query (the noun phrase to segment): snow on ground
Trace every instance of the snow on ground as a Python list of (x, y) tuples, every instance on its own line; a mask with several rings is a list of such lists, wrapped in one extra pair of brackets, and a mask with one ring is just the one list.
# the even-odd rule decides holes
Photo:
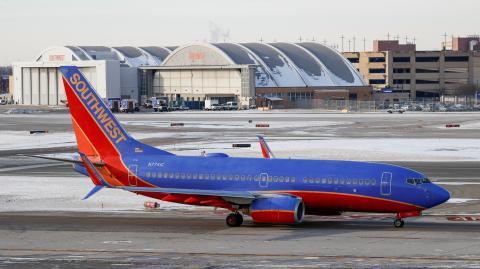
[[(351, 138), (325, 139), (287, 138), (279, 140), (270, 140), (267, 136), (266, 140), (276, 157), (289, 158), (323, 159), (383, 161), (437, 161), (441, 160), (446, 161), (476, 161), (480, 160), (480, 143), (475, 139), (411, 139), (365, 138), (359, 139)], [(197, 155), (203, 150), (210, 152), (224, 152), (232, 156), (236, 156), (261, 157), (261, 152), (257, 141), (253, 137), (251, 141), (252, 147), (250, 148), (233, 149), (231, 143), (220, 142), (188, 143), (181, 144), (169, 149), (182, 155)], [(234, 138), (228, 137), (229, 140), (234, 141)], [(246, 138), (239, 138), (242, 142)]]
[[(204, 121), (200, 122), (196, 121), (178, 121), (184, 124), (184, 127), (193, 127), (213, 129), (240, 129), (244, 130), (249, 129), (254, 129), (259, 130), (256, 126), (256, 124), (261, 123), (268, 123), (270, 129), (275, 128), (290, 128), (294, 129), (310, 127), (325, 127), (339, 125), (345, 125), (352, 124), (349, 122), (341, 122), (320, 120), (318, 121), (283, 121), (263, 122), (261, 121), (249, 123), (248, 121), (242, 122), (237, 121), (233, 123), (217, 121), (207, 122), (209, 121)], [(121, 121), (122, 124), (134, 126), (164, 127), (170, 127), (170, 125), (173, 121), (150, 120), (148, 121), (143, 120), (141, 121)]]
[[(0, 150), (28, 149), (37, 148), (47, 148), (58, 147), (75, 146), (76, 144), (75, 135), (71, 132), (55, 132), (31, 134), (27, 131), (0, 131)], [(142, 139), (154, 137), (158, 138), (174, 136), (176, 134), (170, 133), (153, 133), (135, 132), (130, 134), (137, 139)]]
[(13, 177), (5, 176), (0, 176), (0, 181), (3, 185), (0, 189), (0, 211), (72, 211), (103, 211), (138, 210), (143, 210), (143, 203), (146, 201), (155, 201), (160, 203), (160, 208), (169, 209), (192, 209), (196, 207), (160, 201), (121, 190), (109, 189), (100, 190), (98, 193), (86, 200), (81, 200), (90, 190), (93, 186), (90, 179), (82, 176), (74, 177), (41, 177), (17, 176)]
[(446, 203), (456, 204), (460, 204), (467, 203), (480, 200), (480, 199), (468, 198), (450, 198)]

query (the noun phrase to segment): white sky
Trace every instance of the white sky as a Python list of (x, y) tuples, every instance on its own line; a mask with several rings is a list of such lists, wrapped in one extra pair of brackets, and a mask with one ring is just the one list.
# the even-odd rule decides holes
[(311, 0), (296, 0), (292, 1), (276, 0), (99, 0), (0, 0), (0, 65), (5, 65), (15, 61), (32, 61), (43, 49), (53, 45), (176, 45), (199, 41), (224, 40), (237, 42), (248, 41), (259, 41), (261, 37), (265, 42), (278, 41), (298, 41), (300, 37), (320, 41), (326, 40), (330, 43), (341, 44), (340, 36), (345, 35), (345, 49), (349, 48), (347, 40), (355, 36), (357, 50), (363, 50), (363, 38), (366, 37), (367, 50), (371, 48), (372, 39), (386, 39), (388, 32), (392, 37), (398, 34), (403, 42), (406, 35), (412, 40), (415, 36), (418, 49), (439, 49), (445, 32), (449, 35), (466, 35), (478, 33), (480, 0), (404, 0), (400, 1), (380, 0), (337, 0), (333, 1)]

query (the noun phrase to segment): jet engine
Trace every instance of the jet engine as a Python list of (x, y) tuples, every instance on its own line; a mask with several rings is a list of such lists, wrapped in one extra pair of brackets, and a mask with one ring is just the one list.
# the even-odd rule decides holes
[(301, 198), (292, 196), (282, 195), (284, 196), (276, 196), (261, 198), (256, 199), (251, 203), (249, 212), (252, 218), (255, 223), (298, 223), (302, 222), (305, 213), (305, 209), (304, 204)]

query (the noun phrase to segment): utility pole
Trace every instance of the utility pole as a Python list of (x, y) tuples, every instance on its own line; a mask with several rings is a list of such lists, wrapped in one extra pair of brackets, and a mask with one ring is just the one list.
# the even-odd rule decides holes
[(323, 43), (325, 45), (327, 45), (327, 40), (328, 39), (324, 38)]
[(408, 36), (406, 34), (405, 39), (405, 44), (409, 43), (408, 42)]
[(350, 38), (349, 40), (348, 38), (348, 50), (350, 53), (351, 50), (351, 46), (350, 48), (351, 42)]
[(363, 51), (366, 51), (366, 39), (364, 36), (363, 41)]
[(390, 40), (390, 33), (387, 33), (387, 40)]
[(345, 38), (343, 34), (341, 36), (341, 49), (343, 53), (344, 51), (344, 38)]
[(351, 39), (353, 39), (353, 50), (355, 53), (356, 49), (356, 44), (355, 40), (356, 42), (356, 37), (355, 36)]
[(261, 44), (262, 42), (263, 44), (263, 38), (261, 36), (259, 40)]
[(446, 31), (443, 35), (444, 39), (443, 46), (443, 50), (446, 50), (446, 48), (447, 42), (446, 44), (447, 40), (446, 42), (447, 38), (447, 34)]
[(400, 37), (398, 33), (394, 38), (396, 40), (400, 40)]
[(302, 41), (302, 37), (300, 35), (299, 40), (300, 44)]

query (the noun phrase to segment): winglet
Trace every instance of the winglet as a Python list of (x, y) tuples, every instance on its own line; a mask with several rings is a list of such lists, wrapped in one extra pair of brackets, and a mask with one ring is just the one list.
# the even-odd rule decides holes
[(96, 193), (104, 187), (104, 186), (99, 185), (95, 185), (93, 188), (82, 200), (86, 200), (87, 199)]
[(270, 149), (268, 145), (262, 136), (258, 135), (257, 134), (261, 148), (263, 157), (266, 158), (275, 158), (274, 154), (273, 153)]

